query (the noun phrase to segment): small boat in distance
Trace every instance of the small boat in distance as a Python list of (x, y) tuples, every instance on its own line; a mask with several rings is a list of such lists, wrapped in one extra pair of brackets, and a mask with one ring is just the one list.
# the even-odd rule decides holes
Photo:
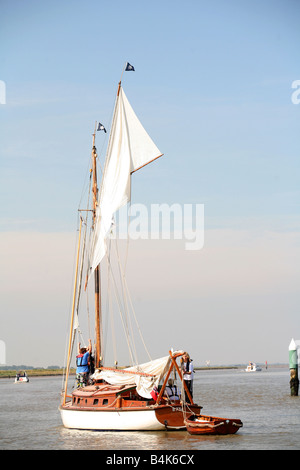
[(29, 379), (27, 375), (26, 371), (19, 371), (16, 375), (15, 379), (15, 383), (28, 383), (29, 381)]
[(246, 369), (244, 370), (247, 372), (255, 372), (263, 370), (257, 365), (257, 364), (253, 362), (249, 362), (249, 363)]
[(219, 435), (234, 434), (244, 425), (240, 419), (229, 419), (217, 417), (208, 416), (199, 414), (201, 415), (192, 415), (185, 419), (185, 423), (187, 431), (192, 435)]

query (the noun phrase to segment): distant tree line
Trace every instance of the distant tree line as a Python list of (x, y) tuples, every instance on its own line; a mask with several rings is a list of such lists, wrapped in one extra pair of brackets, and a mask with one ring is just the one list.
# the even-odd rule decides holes
[(28, 370), (43, 369), (48, 370), (61, 369), (62, 367), (57, 365), (53, 365), (46, 367), (48, 368), (40, 367), (36, 367), (25, 365), (22, 364), (22, 365), (1, 366), (0, 365), (0, 370)]

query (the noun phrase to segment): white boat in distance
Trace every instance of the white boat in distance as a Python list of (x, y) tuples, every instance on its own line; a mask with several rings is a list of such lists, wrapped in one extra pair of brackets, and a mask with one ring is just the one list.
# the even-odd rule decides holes
[(28, 383), (29, 381), (29, 379), (27, 375), (26, 371), (21, 371), (17, 373), (15, 379), (15, 383)]
[(246, 369), (244, 370), (247, 372), (253, 372), (262, 371), (261, 367), (260, 367), (253, 362), (249, 362), (249, 363)]

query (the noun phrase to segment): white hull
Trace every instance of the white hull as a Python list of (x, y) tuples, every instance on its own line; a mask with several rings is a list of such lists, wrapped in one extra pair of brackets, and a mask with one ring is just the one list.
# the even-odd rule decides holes
[(247, 372), (255, 372), (262, 371), (262, 370), (259, 366), (255, 366), (251, 368), (249, 367), (248, 367), (244, 370)]
[(63, 423), (66, 428), (75, 429), (98, 430), (140, 431), (145, 431), (166, 430), (165, 426), (158, 421), (155, 414), (155, 410), (151, 409), (147, 410), (109, 411), (90, 411), (72, 410), (64, 409), (60, 407), (60, 411)]
[(28, 383), (29, 381), (29, 379), (28, 378), (20, 377), (18, 381), (18, 379), (15, 379), (15, 383)]

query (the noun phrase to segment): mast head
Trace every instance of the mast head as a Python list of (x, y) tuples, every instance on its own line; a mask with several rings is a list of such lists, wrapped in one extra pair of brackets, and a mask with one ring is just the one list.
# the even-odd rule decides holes
[(118, 87), (117, 96), (119, 96), (119, 94), (121, 86), (121, 79), (118, 85)]

